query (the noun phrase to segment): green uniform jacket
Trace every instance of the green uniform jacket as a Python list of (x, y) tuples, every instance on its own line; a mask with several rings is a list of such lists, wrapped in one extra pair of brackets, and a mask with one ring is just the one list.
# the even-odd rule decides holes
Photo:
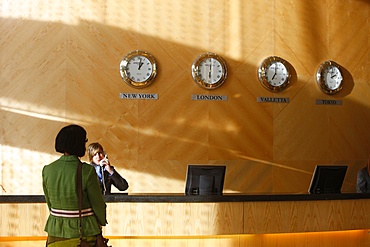
[[(42, 173), (43, 183), (43, 188), (46, 201), (49, 208), (64, 210), (78, 210), (77, 181), (77, 166), (80, 161), (77, 157), (71, 155), (67, 156), (63, 155), (59, 159), (48, 165), (44, 166)], [(82, 163), (82, 209), (92, 208), (95, 215), (82, 217), (82, 222), (83, 236), (93, 236), (101, 233), (101, 226), (106, 225), (106, 205), (100, 190), (99, 184), (94, 167), (86, 163)], [(69, 218), (50, 215), (49, 216), (44, 230), (51, 236), (66, 238), (79, 238), (79, 217)]]

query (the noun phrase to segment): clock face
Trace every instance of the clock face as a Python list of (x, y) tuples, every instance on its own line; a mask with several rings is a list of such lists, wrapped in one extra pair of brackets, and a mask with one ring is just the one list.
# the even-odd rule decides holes
[(207, 84), (214, 84), (221, 80), (223, 76), (224, 71), (222, 66), (220, 62), (216, 59), (212, 58), (205, 58), (200, 62), (198, 67), (199, 71), (198, 75), (203, 82)]
[(127, 62), (126, 71), (127, 75), (132, 81), (137, 82), (143, 82), (149, 79), (151, 75), (153, 70), (153, 66), (151, 62), (150, 62), (148, 58), (138, 55), (140, 56), (135, 56), (132, 58)]
[(340, 67), (338, 64), (333, 61), (328, 60), (320, 64), (316, 74), (316, 80), (318, 85), (321, 90), (327, 94), (328, 94), (332, 95), (337, 93), (342, 90), (342, 86), (343, 76), (341, 72)]
[(274, 92), (278, 92), (284, 90), (290, 83), (291, 75), (288, 62), (281, 58), (276, 56), (271, 56), (266, 58), (265, 58), (258, 68), (258, 78), (261, 83), (264, 87), (270, 91)]
[(216, 54), (208, 52), (200, 55), (195, 60), (192, 65), (192, 76), (194, 81), (200, 86), (205, 89), (214, 89), (219, 87), (223, 84), (226, 79), (227, 75), (227, 67), (225, 61), (221, 57)]
[(284, 83), (288, 78), (288, 72), (286, 67), (283, 63), (279, 62), (272, 62), (267, 68), (266, 78), (268, 83), (273, 86), (277, 86), (278, 87), (284, 84)]
[(331, 65), (324, 69), (323, 73), (325, 84), (330, 90), (335, 90), (339, 88), (341, 84), (342, 80), (342, 76), (340, 71), (338, 67)]
[(155, 77), (157, 72), (156, 67), (156, 62), (153, 56), (146, 52), (138, 50), (131, 52), (124, 57), (120, 64), (120, 73), (123, 80), (129, 85), (138, 88), (146, 87), (153, 81)]

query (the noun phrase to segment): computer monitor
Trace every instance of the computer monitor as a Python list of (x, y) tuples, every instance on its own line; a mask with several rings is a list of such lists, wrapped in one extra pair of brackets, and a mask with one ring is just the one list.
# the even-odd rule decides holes
[(345, 176), (347, 170), (347, 166), (341, 165), (336, 165), (332, 166), (326, 165), (316, 165), (311, 181), (309, 189), (309, 193), (314, 194), (328, 194), (341, 193), (341, 189)]
[(185, 195), (222, 195), (223, 189), (226, 166), (196, 165), (188, 165), (186, 179)]

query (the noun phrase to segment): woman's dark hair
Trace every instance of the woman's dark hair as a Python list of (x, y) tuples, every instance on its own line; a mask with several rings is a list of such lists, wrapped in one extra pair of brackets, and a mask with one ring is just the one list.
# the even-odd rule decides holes
[(68, 125), (70, 126), (66, 126), (61, 129), (56, 137), (55, 142), (55, 150), (60, 153), (67, 153), (70, 155), (75, 155), (78, 157), (82, 157), (85, 155), (86, 149), (86, 134), (87, 134), (84, 128), (78, 125)]

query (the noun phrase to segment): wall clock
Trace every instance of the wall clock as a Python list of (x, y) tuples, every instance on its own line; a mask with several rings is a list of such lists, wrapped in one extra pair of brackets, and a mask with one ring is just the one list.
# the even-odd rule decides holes
[(285, 60), (277, 56), (271, 56), (264, 59), (260, 65), (258, 69), (258, 76), (259, 80), (264, 87), (270, 91), (277, 92), (285, 89), (290, 83), (291, 77), (291, 73), (289, 67), (289, 63)]
[(192, 77), (195, 82), (201, 87), (205, 89), (215, 89), (221, 86), (225, 81), (227, 77), (227, 67), (225, 61), (218, 55), (214, 53), (209, 52), (202, 54), (196, 58), (192, 65)]
[(129, 85), (133, 87), (140, 88), (146, 87), (151, 84), (156, 76), (157, 72), (157, 67), (155, 59), (152, 55), (145, 51), (136, 50), (127, 54), (122, 60), (120, 64), (120, 73), (123, 80)]
[(337, 93), (342, 90), (342, 84), (343, 78), (341, 70), (339, 65), (333, 61), (328, 60), (320, 64), (316, 74), (316, 80), (318, 85), (321, 90), (327, 94), (328, 94), (332, 95)]

